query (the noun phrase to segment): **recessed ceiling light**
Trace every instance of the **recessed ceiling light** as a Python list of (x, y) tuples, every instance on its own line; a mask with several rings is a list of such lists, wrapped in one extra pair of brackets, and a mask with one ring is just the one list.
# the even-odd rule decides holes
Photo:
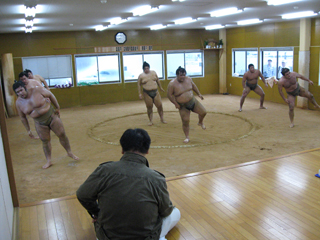
[(236, 23), (239, 25), (246, 25), (259, 23), (263, 22), (263, 21), (257, 18), (253, 19), (251, 19), (239, 21)]
[(177, 2), (175, 1), (182, 2), (186, 0), (184, 0), (172, 0), (172, 2)]
[(139, 7), (131, 11), (133, 14), (133, 16), (142, 16), (156, 11), (159, 10), (160, 6), (152, 6), (148, 5), (144, 5)]
[(177, 25), (185, 24), (197, 21), (197, 19), (194, 19), (190, 17), (185, 17), (187, 18), (183, 18), (175, 20), (174, 23)]
[(168, 27), (161, 24), (156, 24), (158, 25), (154, 25), (150, 26), (150, 29), (153, 30), (157, 30), (162, 29)]
[(32, 33), (32, 27), (25, 27), (25, 33)]
[(217, 24), (215, 25), (206, 26), (205, 29), (207, 30), (211, 30), (224, 28), (226, 26), (222, 26), (221, 24)]
[(282, 19), (287, 19), (300, 18), (314, 16), (318, 14), (319, 13), (315, 13), (312, 11), (302, 11), (304, 12), (299, 12), (286, 14), (282, 15)]
[(28, 18), (26, 17), (30, 17), (34, 18), (36, 13), (36, 6), (25, 6), (25, 17)]
[(72, 22), (71, 24), (70, 22), (69, 26), (73, 26)]
[(210, 13), (211, 17), (218, 17), (230, 15), (242, 12), (243, 10), (244, 9), (239, 9), (235, 7), (230, 7), (232, 8), (227, 8), (215, 11), (214, 11)]
[(267, 4), (269, 5), (273, 5), (275, 6), (285, 4), (297, 2), (302, 1), (300, 0), (267, 0)]
[(103, 4), (107, 3), (107, 0), (101, 0), (100, 2)]

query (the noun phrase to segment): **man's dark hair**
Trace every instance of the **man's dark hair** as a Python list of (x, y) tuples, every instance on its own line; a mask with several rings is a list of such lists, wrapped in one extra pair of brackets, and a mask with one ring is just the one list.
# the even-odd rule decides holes
[(28, 73), (24, 71), (22, 72), (20, 72), (19, 77), (20, 78), (24, 76), (26, 76), (28, 79)]
[(145, 67), (149, 67), (150, 68), (149, 62), (148, 64), (146, 61), (144, 61), (143, 66), (143, 71)]
[(283, 76), (288, 72), (291, 71), (287, 68), (282, 68), (281, 73)]
[(24, 72), (26, 72), (28, 75), (29, 71), (31, 73), (33, 72), (29, 69), (25, 69)]
[(180, 75), (178, 74), (181, 73), (185, 73), (186, 75), (186, 70), (180, 66), (179, 67), (176, 71), (176, 76)]
[(253, 64), (249, 64), (248, 67), (249, 70), (251, 68), (249, 67), (254, 67), (254, 65)]
[(16, 94), (17, 95), (16, 91), (15, 90), (20, 87), (22, 87), (26, 90), (25, 84), (21, 81), (18, 81), (14, 80), (13, 89), (13, 90)]
[(147, 132), (143, 129), (137, 128), (135, 129), (127, 129), (123, 134), (120, 140), (120, 143), (124, 152), (131, 151), (136, 151), (145, 154), (148, 152), (150, 145), (151, 141), (150, 137)]

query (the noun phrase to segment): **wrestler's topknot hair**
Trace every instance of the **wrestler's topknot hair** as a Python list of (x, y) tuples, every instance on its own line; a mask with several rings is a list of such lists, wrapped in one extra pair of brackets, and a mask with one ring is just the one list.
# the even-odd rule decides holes
[(20, 87), (22, 87), (26, 90), (25, 84), (21, 81), (17, 81), (15, 80), (14, 79), (13, 90), (16, 94), (15, 90)]
[(26, 76), (28, 79), (28, 73), (24, 71), (22, 72), (20, 72), (19, 77), (20, 78), (24, 76)]
[(282, 68), (281, 73), (283, 76), (288, 72), (291, 71), (287, 68)]
[(176, 74), (178, 77), (179, 73), (185, 73), (186, 75), (186, 71), (184, 67), (183, 69), (180, 65), (179, 67), (176, 71)]
[(149, 62), (148, 64), (145, 60), (143, 64), (143, 70), (145, 67), (149, 67), (150, 68)]

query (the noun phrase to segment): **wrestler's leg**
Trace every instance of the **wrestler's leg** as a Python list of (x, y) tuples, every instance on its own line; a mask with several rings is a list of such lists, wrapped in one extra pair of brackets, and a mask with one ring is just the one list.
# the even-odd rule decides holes
[(159, 91), (158, 90), (156, 97), (154, 99), (154, 103), (157, 108), (158, 113), (160, 117), (162, 123), (167, 123), (164, 119), (163, 114), (163, 110), (161, 98)]
[(152, 123), (153, 117), (153, 99), (145, 92), (143, 92), (144, 100), (147, 108), (147, 112), (149, 120), (148, 126), (149, 124), (149, 126), (153, 125), (153, 121)]
[(195, 106), (193, 110), (193, 112), (194, 112), (198, 114), (199, 120), (198, 125), (202, 127), (202, 129), (206, 129), (205, 125), (203, 124), (203, 120), (207, 113), (206, 110), (202, 104), (197, 100), (196, 101)]
[(182, 126), (184, 133), (186, 137), (186, 140), (185, 138), (184, 143), (188, 143), (190, 141), (189, 138), (189, 127), (190, 115), (190, 111), (185, 108), (181, 108), (180, 110), (179, 108), (179, 112), (181, 117), (182, 122)]
[(48, 168), (52, 165), (51, 160), (51, 151), (50, 132), (50, 128), (47, 126), (40, 125), (39, 123), (35, 121), (35, 128), (40, 139), (41, 139), (43, 147), (43, 149), (47, 162), (46, 164), (41, 167), (44, 169)]
[(242, 110), (242, 107), (244, 103), (245, 99), (249, 93), (250, 92), (250, 88), (247, 86), (246, 86), (243, 91), (242, 96), (240, 101), (240, 105), (239, 112), (243, 111)]
[(300, 91), (299, 96), (308, 98), (316, 108), (320, 108), (320, 107), (315, 100), (313, 94), (306, 90), (302, 87), (300, 85)]
[(61, 120), (57, 115), (53, 115), (53, 119), (50, 125), (51, 128), (54, 133), (58, 136), (60, 143), (65, 149), (67, 151), (67, 155), (75, 160), (76, 160), (80, 159), (75, 155), (72, 153), (69, 141), (67, 136), (66, 135), (65, 130), (63, 126), (63, 124)]
[(254, 90), (254, 92), (258, 94), (259, 96), (260, 94), (260, 109), (267, 109), (267, 108), (263, 106), (265, 93), (264, 92), (260, 86), (258, 85)]
[(288, 94), (289, 108), (289, 116), (291, 124), (290, 123), (290, 128), (294, 127), (294, 111), (295, 101), (295, 97), (291, 95)]

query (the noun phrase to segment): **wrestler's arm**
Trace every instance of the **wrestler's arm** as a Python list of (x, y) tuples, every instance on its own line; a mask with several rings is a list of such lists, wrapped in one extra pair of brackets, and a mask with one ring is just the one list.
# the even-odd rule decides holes
[(172, 94), (174, 93), (173, 88), (172, 82), (171, 81), (168, 85), (167, 94), (168, 99), (174, 104), (177, 109), (180, 109), (180, 106), (175, 99), (174, 95)]
[(20, 105), (18, 101), (16, 102), (16, 106), (18, 113), (18, 114), (22, 123), (28, 132), (29, 137), (33, 139), (37, 139), (39, 137), (35, 137), (32, 133), (30, 129), (30, 127), (26, 116), (20, 109)]
[(313, 85), (313, 82), (309, 79), (298, 73), (294, 73), (296, 74), (296, 77), (308, 82), (309, 84)]
[(268, 88), (268, 86), (267, 82), (266, 82), (264, 77), (260, 71), (258, 69), (259, 73), (259, 76), (267, 88)]
[(156, 73), (155, 73), (157, 85), (158, 85), (161, 91), (165, 92), (165, 91), (162, 87), (159, 79)]
[(39, 88), (40, 93), (44, 96), (42, 97), (49, 98), (51, 102), (54, 106), (56, 108), (55, 110), (55, 114), (57, 114), (60, 118), (60, 107), (58, 102), (56, 98), (53, 94), (53, 93), (44, 88), (40, 89)]
[(141, 80), (142, 82), (141, 73), (138, 78), (137, 84), (138, 86), (138, 90), (139, 98), (142, 99), (141, 88)]
[(243, 76), (242, 80), (242, 84), (244, 91), (246, 87), (245, 83), (247, 79), (247, 74), (246, 72)]
[(280, 96), (282, 97), (285, 102), (289, 104), (289, 103), (288, 99), (286, 99), (282, 90), (283, 86), (282, 87), (282, 83), (281, 79), (278, 83), (278, 88)]
[(37, 75), (42, 83), (43, 83), (45, 88), (50, 91), (49, 88), (48, 84), (47, 83), (43, 77), (39, 75)]
[(202, 101), (204, 99), (199, 90), (195, 84), (192, 80), (191, 78), (191, 82), (193, 91), (197, 93), (197, 94), (200, 98)]

